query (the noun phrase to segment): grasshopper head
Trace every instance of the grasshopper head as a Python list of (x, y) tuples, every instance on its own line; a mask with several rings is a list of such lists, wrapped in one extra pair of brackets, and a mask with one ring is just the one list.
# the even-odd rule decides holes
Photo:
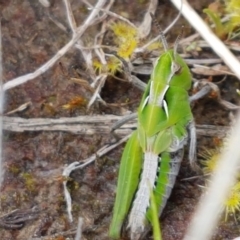
[(174, 47), (173, 49), (169, 49), (164, 33), (160, 30), (160, 35), (163, 46), (165, 51), (156, 61), (154, 65), (154, 69), (152, 74), (151, 79), (158, 82), (160, 81), (163, 86), (164, 89), (164, 85), (166, 85), (178, 87), (182, 88), (186, 90), (190, 89), (191, 85), (191, 75), (188, 67), (184, 60), (181, 58), (177, 52), (177, 50), (182, 33), (178, 36), (175, 42)]
[(180, 40), (182, 36), (183, 30), (183, 25), (182, 27), (182, 31), (175, 41), (174, 47), (170, 54), (171, 58), (172, 58), (171, 67), (171, 72), (172, 78), (169, 85), (176, 86), (183, 88), (187, 90), (191, 87), (191, 76), (190, 71), (187, 65), (183, 59), (178, 55), (177, 50), (179, 43)]
[(187, 90), (189, 90), (191, 86), (191, 82), (192, 82), (190, 71), (187, 65), (183, 59), (173, 50), (170, 52), (171, 58), (172, 56), (171, 67), (171, 75), (172, 75), (169, 85), (183, 88)]
[(169, 50), (168, 50), (159, 57), (156, 61), (154, 65), (154, 69), (151, 78), (152, 80), (162, 84), (164, 89), (164, 85), (174, 86), (178, 87), (183, 88), (186, 90), (190, 89), (191, 85), (191, 75), (188, 67), (182, 58), (172, 49), (171, 49)]

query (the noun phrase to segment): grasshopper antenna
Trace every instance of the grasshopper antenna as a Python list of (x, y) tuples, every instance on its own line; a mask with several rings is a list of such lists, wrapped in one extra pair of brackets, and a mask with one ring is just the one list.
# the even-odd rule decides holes
[(183, 35), (184, 25), (182, 25), (181, 31), (177, 38), (176, 39), (174, 45), (174, 50), (173, 55), (174, 53), (174, 59), (176, 59), (177, 49), (179, 45), (179, 43)]
[(182, 13), (183, 1), (184, 0), (181, 0), (181, 4), (180, 9), (178, 14), (174, 20), (172, 22), (163, 32), (165, 34), (174, 26), (179, 19)]
[(160, 26), (155, 17), (151, 12), (150, 14), (155, 25), (156, 25), (160, 32), (160, 37), (165, 51), (165, 53), (168, 49), (168, 45), (164, 34)]

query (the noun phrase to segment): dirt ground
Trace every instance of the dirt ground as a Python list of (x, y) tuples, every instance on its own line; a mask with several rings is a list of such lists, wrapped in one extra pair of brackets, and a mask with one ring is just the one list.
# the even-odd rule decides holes
[[(73, 202), (73, 222), (69, 223), (63, 192), (61, 173), (64, 165), (87, 158), (109, 141), (109, 136), (101, 135), (88, 136), (56, 131), (45, 131), (19, 133), (4, 131), (4, 161), (5, 173), (0, 196), (0, 217), (16, 209), (22, 210), (25, 217), (30, 213), (26, 210), (34, 208), (32, 215), (37, 217), (14, 227), (14, 218), (7, 224), (0, 220), (0, 240), (61, 240), (74, 239), (78, 217), (83, 217), (84, 221), (82, 239), (91, 240), (105, 240), (109, 239), (107, 235), (113, 208), (118, 170), (120, 157), (124, 146), (120, 146), (82, 170), (78, 170), (71, 174), (69, 186)], [(3, 62), (4, 82), (25, 74), (32, 72), (44, 63), (71, 39), (71, 32), (67, 23), (63, 1), (52, 1), (53, 5), (49, 8), (44, 8), (38, 1), (24, 0), (1, 0), (0, 5), (2, 28)], [(93, 105), (90, 112), (86, 111), (85, 105), (70, 111), (61, 107), (71, 99), (77, 96), (89, 100), (92, 94), (84, 87), (68, 80), (72, 77), (77, 76), (76, 69), (86, 72), (82, 57), (77, 48), (73, 48), (63, 57), (47, 72), (33, 80), (7, 91), (5, 98), (5, 112), (10, 111), (27, 102), (31, 102), (31, 106), (27, 110), (16, 113), (10, 117), (33, 118), (50, 118), (71, 117), (89, 114), (111, 114), (122, 115), (124, 111), (136, 111), (139, 101), (135, 102), (124, 107), (107, 107), (99, 103)], [(186, 228), (202, 193), (202, 188), (205, 184), (203, 176), (187, 181), (183, 179), (199, 175), (190, 169), (187, 159), (184, 159), (175, 187), (161, 218), (161, 226), (164, 240), (181, 240), (185, 234)], [(223, 126), (229, 126), (229, 112), (212, 99), (207, 97), (195, 103), (193, 110), (196, 123)], [(140, 100), (142, 92), (132, 85), (124, 83), (115, 79), (108, 79), (101, 94), (104, 100), (109, 103), (124, 103), (129, 100), (134, 99)], [(148, 5), (148, 1), (126, 1), (117, 1), (111, 10), (125, 16), (135, 23), (140, 23)], [(230, 216), (227, 222), (221, 221), (213, 239), (233, 239), (240, 235), (240, 231), (237, 220)], [(166, 1), (159, 1), (157, 12), (158, 20), (163, 28), (167, 26), (178, 13), (172, 4)], [(224, 99), (236, 103), (235, 89), (239, 84), (233, 77), (224, 82), (220, 86)], [(87, 6), (82, 1), (72, 0), (71, 3), (78, 26), (82, 23), (88, 14)], [(171, 31), (168, 41), (174, 40), (179, 33), (180, 25), (185, 24), (185, 36), (190, 35), (193, 31), (188, 23), (181, 18)], [(214, 143), (212, 138), (200, 136), (198, 140), (198, 153), (204, 147), (212, 147)], [(200, 14), (211, 0), (199, 1), (195, 0), (191, 4)], [(98, 30), (96, 27), (91, 27), (84, 36), (84, 41), (91, 40)], [(59, 28), (51, 19), (62, 24), (67, 29), (67, 33)], [(156, 37), (156, 31), (151, 34)], [(205, 55), (214, 53), (199, 53)], [(152, 239), (149, 235), (147, 239)]]

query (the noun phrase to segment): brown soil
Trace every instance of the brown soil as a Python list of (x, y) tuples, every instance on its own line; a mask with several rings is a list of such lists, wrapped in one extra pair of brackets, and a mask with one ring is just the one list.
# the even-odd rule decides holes
[[(87, 158), (108, 142), (109, 136), (95, 136), (91, 137), (63, 132), (40, 132), (16, 133), (4, 131), (4, 158), (5, 174), (0, 197), (0, 216), (16, 209), (29, 209), (35, 206), (40, 210), (36, 219), (27, 222), (18, 229), (0, 228), (0, 235), (2, 240), (28, 240), (32, 239), (59, 240), (74, 239), (78, 216), (84, 217), (83, 239), (92, 240), (108, 240), (107, 234), (113, 207), (119, 162), (123, 148), (121, 146), (89, 166), (72, 174), (69, 183), (69, 187), (73, 201), (73, 222), (69, 224), (63, 193), (61, 173), (64, 165)], [(69, 41), (71, 36), (66, 19), (64, 7), (62, 1), (57, 1), (48, 9), (44, 8), (38, 1), (1, 0), (0, 5), (2, 28), (4, 82), (33, 71), (44, 63)], [(57, 64), (41, 76), (32, 81), (7, 91), (5, 106), (5, 113), (31, 100), (32, 106), (24, 112), (16, 113), (13, 117), (32, 118), (43, 117), (50, 118), (71, 117), (87, 114), (85, 106), (69, 111), (65, 110), (61, 107), (75, 96), (80, 96), (85, 99), (90, 99), (91, 95), (83, 86), (71, 82), (68, 78), (76, 76), (75, 68), (84, 69), (84, 65), (80, 53), (77, 49), (72, 49), (67, 55), (61, 58), (61, 64)], [(205, 185), (202, 177), (187, 181), (181, 180), (197, 175), (190, 168), (187, 159), (184, 159), (176, 185), (162, 216), (161, 225), (164, 240), (178, 240), (182, 239), (189, 221), (200, 197), (202, 191), (199, 185)], [(195, 103), (193, 111), (197, 124), (229, 125), (229, 112), (209, 97)], [(102, 92), (102, 97), (109, 103), (122, 103), (130, 99), (140, 99), (142, 93), (132, 85), (109, 79)], [(148, 1), (126, 1), (116, 1), (112, 11), (123, 14), (133, 22), (138, 23), (142, 20)], [(217, 229), (214, 239), (232, 239), (240, 235), (240, 231), (234, 219), (230, 217), (229, 222), (222, 221)], [(163, 28), (168, 25), (177, 14), (176, 10), (167, 0), (159, 5), (157, 12), (158, 20)], [(81, 25), (88, 13), (87, 8), (81, 1), (73, 0), (72, 4), (77, 23)], [(104, 114), (109, 113), (120, 115), (122, 109), (106, 107), (100, 104), (95, 104), (91, 110), (91, 114)], [(220, 86), (226, 100), (232, 100), (236, 98), (234, 90), (230, 85), (235, 84), (235, 80), (230, 79)], [(182, 18), (171, 31), (171, 35), (168, 40), (175, 39), (180, 25), (184, 23), (186, 31), (185, 36), (193, 31)], [(204, 147), (208, 148), (214, 145), (212, 138), (202, 137), (198, 139), (198, 152)], [(192, 4), (200, 13), (209, 1), (196, 1)], [(49, 15), (67, 28), (69, 32), (64, 32), (49, 19)], [(97, 30), (91, 27), (84, 40), (93, 37)], [(132, 111), (138, 107), (138, 103), (133, 103), (125, 108)]]

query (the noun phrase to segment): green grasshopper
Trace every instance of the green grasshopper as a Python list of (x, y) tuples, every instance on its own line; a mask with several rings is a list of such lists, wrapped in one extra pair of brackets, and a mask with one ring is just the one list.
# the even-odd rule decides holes
[(189, 101), (188, 91), (191, 86), (191, 75), (188, 67), (184, 61), (177, 53), (179, 38), (178, 36), (173, 49), (169, 49), (164, 35), (162, 32), (161, 37), (165, 52), (156, 61), (148, 84), (141, 101), (138, 111), (138, 124), (137, 128), (132, 134), (125, 147), (121, 160), (119, 173), (114, 211), (109, 233), (110, 237), (116, 239), (120, 238), (121, 230), (123, 223), (129, 213), (128, 226), (130, 230), (131, 239), (138, 239), (144, 231), (147, 224), (152, 222), (150, 199), (150, 194), (153, 190), (160, 216), (165, 206), (174, 185), (180, 166), (183, 155), (183, 148), (190, 137), (189, 161), (193, 165), (195, 159), (196, 137), (195, 127)]

